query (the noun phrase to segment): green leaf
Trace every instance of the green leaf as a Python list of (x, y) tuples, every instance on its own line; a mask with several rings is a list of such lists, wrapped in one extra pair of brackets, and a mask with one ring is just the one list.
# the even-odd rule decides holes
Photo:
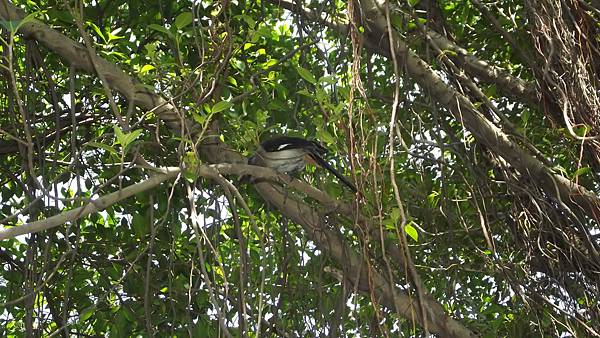
[(150, 229), (149, 218), (142, 214), (134, 214), (133, 217), (131, 226), (135, 232), (140, 238), (142, 237), (149, 232)]
[(276, 98), (271, 100), (270, 100), (267, 106), (269, 110), (273, 110), (288, 111), (289, 109), (289, 107), (282, 101)]
[(151, 58), (153, 58), (156, 53), (157, 47), (157, 43), (159, 42), (153, 42), (145, 45), (144, 47), (148, 56)]
[(579, 176), (584, 175), (591, 172), (592, 171), (591, 168), (586, 166), (587, 167), (582, 167), (578, 169), (573, 173), (572, 178), (575, 178)]
[(155, 67), (153, 65), (147, 64), (143, 66), (140, 71), (141, 74), (144, 74), (150, 71), (151, 70), (155, 69)]
[(228, 84), (229, 82), (232, 86), (237, 87), (238, 85), (237, 81), (234, 77), (230, 76), (228, 76), (227, 78)]
[(311, 83), (312, 84), (316, 84), (317, 82), (316, 78), (315, 78), (311, 72), (304, 68), (300, 66), (296, 66), (296, 69), (300, 76), (305, 80)]
[(83, 310), (79, 317), (79, 322), (83, 322), (90, 318), (93, 314), (95, 312), (95, 308), (94, 305)]
[(27, 23), (32, 22), (35, 20), (35, 14), (37, 13), (31, 13), (25, 17), (21, 20), (0, 20), (0, 25), (4, 27), (9, 31), (13, 33), (16, 33), (19, 29), (22, 26)]
[(400, 218), (400, 212), (399, 208), (393, 208), (391, 212), (391, 219), (395, 222), (397, 222)]
[(521, 119), (524, 125), (526, 125), (529, 120), (529, 119), (531, 115), (531, 111), (528, 109), (524, 109), (521, 114)]
[(113, 128), (118, 143), (124, 148), (128, 147), (127, 146), (138, 138), (142, 131), (142, 129), (139, 129), (129, 133), (123, 133), (123, 132), (119, 127), (115, 125)]
[(409, 223), (404, 226), (404, 229), (407, 235), (408, 235), (416, 242), (418, 242), (418, 233), (416, 229)]
[(438, 197), (440, 193), (437, 191), (432, 191), (427, 197), (427, 199), (430, 205), (434, 207), (437, 205)]
[(193, 16), (192, 12), (185, 12), (178, 15), (175, 20), (175, 26), (179, 29), (181, 29), (187, 26), (193, 22)]
[(392, 25), (395, 29), (401, 31), (405, 29), (404, 26), (405, 26), (403, 16), (397, 15), (392, 15), (390, 18)]
[(119, 153), (112, 147), (106, 144), (94, 142), (87, 142), (86, 145), (106, 150), (106, 151), (115, 155)]
[(557, 165), (553, 167), (554, 170), (559, 172), (566, 176), (569, 176), (567, 171), (564, 167), (560, 165)]
[(587, 125), (583, 124), (575, 127), (573, 129), (576, 135), (580, 137), (586, 137), (591, 129), (591, 127)]
[(165, 34), (172, 39), (174, 39), (174, 36), (172, 32), (166, 28), (162, 26), (155, 24), (151, 24), (147, 26), (149, 28)]
[(115, 40), (122, 39), (125, 37), (123, 36), (116, 35), (123, 29), (120, 27), (112, 31), (107, 33), (108, 39), (109, 42)]
[(191, 170), (195, 170), (195, 168), (199, 165), (199, 161), (195, 152), (186, 152), (183, 159), (185, 164), (185, 167)]
[(206, 121), (207, 117), (206, 115), (202, 115), (196, 112), (192, 112), (192, 116), (194, 120), (195, 121), (200, 124), (203, 125)]
[(107, 39), (102, 32), (98, 26), (93, 23), (89, 22), (91, 23), (88, 23), (100, 38), (105, 42), (107, 42)]
[(329, 76), (324, 76), (319, 79), (320, 84), (321, 83), (330, 84), (336, 84), (338, 81), (337, 77), (334, 75), (327, 75)]
[(300, 90), (296, 93), (303, 95), (307, 97), (313, 98), (313, 94), (308, 91), (309, 90), (303, 89), (301, 90)]
[(249, 27), (249, 28), (253, 29), (255, 27), (256, 23), (256, 21), (251, 17), (245, 14), (242, 14), (241, 16), (244, 21), (246, 22)]
[(324, 103), (326, 103), (328, 100), (328, 93), (321, 87), (317, 87), (316, 90), (315, 94), (318, 101)]
[(234, 105), (231, 102), (227, 101), (221, 101), (217, 103), (211, 108), (211, 112), (213, 113), (217, 113), (228, 109)]
[(122, 145), (124, 144), (125, 140), (125, 135), (121, 129), (116, 125), (114, 125), (113, 128), (117, 142), (118, 143)]
[(125, 140), (126, 144), (123, 146), (126, 146), (133, 142), (134, 141), (139, 137), (143, 130), (142, 129), (138, 129), (133, 131), (132, 132), (127, 134)]
[(318, 139), (319, 139), (328, 144), (330, 144), (335, 143), (335, 139), (328, 131), (323, 129), (319, 129), (316, 134)]
[(272, 67), (278, 64), (278, 61), (274, 59), (271, 59), (269, 60), (261, 65), (261, 66), (263, 69), (267, 69)]
[(71, 13), (67, 10), (50, 9), (46, 11), (46, 14), (50, 17), (54, 18), (64, 23), (73, 24), (74, 22), (73, 15), (72, 17)]

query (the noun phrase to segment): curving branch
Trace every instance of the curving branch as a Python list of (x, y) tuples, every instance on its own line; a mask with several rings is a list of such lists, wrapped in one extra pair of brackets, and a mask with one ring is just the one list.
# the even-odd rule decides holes
[[(505, 159), (523, 175), (529, 175), (548, 195), (553, 197), (561, 204), (570, 208), (573, 212), (578, 213), (582, 207), (590, 218), (600, 221), (600, 199), (594, 194), (583, 187), (554, 172), (539, 160), (525, 151), (505, 133), (482, 115), (470, 100), (444, 81), (431, 69), (429, 65), (416, 55), (396, 33), (394, 39), (395, 46), (394, 52), (402, 65), (408, 73), (422, 87), (442, 106), (447, 108), (457, 120), (461, 122), (478, 140), (492, 151)], [(378, 0), (365, 0), (360, 3), (365, 14), (370, 19), (365, 28), (365, 36), (372, 39), (383, 36), (388, 29), (385, 18), (381, 11), (385, 4)], [(380, 39), (380, 44), (385, 45), (390, 41)]]
[(165, 174), (153, 176), (142, 182), (123, 188), (123, 189), (91, 201), (85, 205), (54, 216), (22, 225), (9, 228), (0, 229), (0, 240), (10, 239), (20, 235), (35, 233), (62, 225), (68, 222), (72, 222), (76, 220), (105, 209), (110, 206), (136, 194), (153, 188), (165, 181), (174, 178), (180, 174), (179, 168), (167, 170)]
[[(181, 117), (176, 108), (170, 103), (159, 95), (144, 87), (139, 81), (128, 75), (121, 68), (95, 54), (93, 63), (85, 46), (69, 38), (39, 21), (29, 17), (24, 25), (19, 26), (19, 32), (28, 38), (36, 40), (55, 53), (59, 55), (75, 68), (91, 74), (101, 73), (106, 80), (110, 88), (116, 90), (127, 99), (133, 101), (135, 105), (147, 110), (154, 110), (156, 115), (168, 125), (174, 131), (181, 134), (188, 128), (193, 127), (193, 124)], [(26, 16), (25, 12), (6, 0), (0, 0), (0, 20), (9, 21), (16, 21), (23, 20)]]
[[(442, 106), (447, 108), (457, 120), (461, 122), (478, 140), (496, 154), (504, 158), (523, 175), (529, 175), (542, 189), (545, 193), (554, 198), (562, 205), (579, 214), (583, 210), (588, 217), (600, 222), (600, 199), (594, 194), (583, 187), (554, 172), (539, 160), (524, 150), (505, 133), (482, 115), (468, 98), (446, 83), (414, 52), (408, 46), (399, 35), (395, 34), (393, 51), (404, 69)], [(386, 3), (381, 0), (365, 0), (360, 2), (361, 12), (367, 20), (364, 25), (364, 42), (366, 47), (384, 56), (391, 56), (390, 43), (386, 38), (388, 29), (383, 9)], [(305, 16), (309, 19), (323, 23), (323, 19), (316, 13), (288, 1), (268, 0), (272, 3)], [(514, 87), (517, 91), (525, 94), (524, 101), (532, 101), (531, 87), (520, 81), (511, 78), (502, 83)], [(492, 68), (485, 62), (469, 57), (473, 69), (479, 69), (490, 76), (506, 76), (506, 74)], [(346, 33), (347, 25), (330, 22), (324, 22), (328, 27), (339, 33)], [(449, 41), (443, 41), (439, 35), (433, 37), (446, 48), (454, 50), (461, 54), (466, 52), (460, 48), (449, 45)]]
[(524, 102), (533, 107), (539, 107), (540, 103), (539, 99), (536, 94), (536, 89), (533, 83), (525, 81), (520, 78), (514, 76), (504, 69), (493, 65), (485, 61), (470, 53), (464, 48), (456, 44), (440, 34), (430, 29), (426, 31), (427, 37), (434, 44), (442, 51), (453, 51), (456, 55), (449, 54), (445, 55), (453, 59), (470, 75), (477, 78), (484, 83), (495, 84), (500, 92), (507, 97), (516, 100)]
[[(427, 27), (425, 34), (431, 43), (435, 44), (442, 52), (447, 51), (453, 51), (456, 55), (448, 54), (446, 56), (456, 61), (467, 73), (485, 83), (496, 84), (500, 92), (512, 99), (527, 102), (530, 106), (538, 107), (540, 103), (536, 93), (535, 83), (528, 82), (514, 76), (504, 69), (493, 65), (486, 61), (470, 53), (464, 48), (449, 40), (441, 34)], [(302, 6), (298, 3), (285, 0), (266, 0), (270, 3), (302, 16), (312, 21), (318, 22), (324, 25), (341, 36), (348, 33), (348, 26), (346, 22), (335, 22), (323, 19), (318, 13)], [(372, 52), (387, 57), (391, 56), (387, 43), (379, 38), (375, 39), (365, 39), (362, 41), (365, 47)]]
[[(330, 257), (340, 264), (344, 269), (344, 277), (361, 292), (367, 294), (374, 294), (374, 300), (390, 310), (396, 312), (408, 320), (415, 320), (422, 327), (426, 327), (433, 333), (446, 337), (475, 337), (476, 335), (462, 324), (448, 315), (441, 304), (429, 295), (425, 295), (424, 299), (420, 299), (421, 303), (417, 305), (417, 299), (400, 290), (380, 272), (370, 264), (354, 250), (349, 247), (340, 233), (334, 230), (327, 217), (318, 213), (307, 205), (295, 199), (291, 198), (284, 192), (267, 183), (259, 183), (255, 186), (261, 196), (272, 204), (285, 215), (295, 222), (301, 225), (309, 237)], [(427, 317), (424, 321), (420, 315), (419, 306), (423, 306)]]

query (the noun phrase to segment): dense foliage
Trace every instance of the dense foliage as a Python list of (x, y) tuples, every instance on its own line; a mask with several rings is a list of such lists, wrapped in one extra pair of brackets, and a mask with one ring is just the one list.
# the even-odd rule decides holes
[[(0, 197), (0, 336), (302, 336), (383, 336), (436, 334), (451, 337), (599, 336), (600, 332), (600, 176), (600, 83), (600, 6), (594, 1), (378, 1), (143, 1), (103, 0), (89, 2), (0, 0)], [(356, 196), (325, 171), (311, 167), (296, 179), (244, 164), (260, 141), (278, 133), (317, 139), (331, 151), (327, 160), (358, 185)], [(248, 174), (262, 179), (238, 180)]]

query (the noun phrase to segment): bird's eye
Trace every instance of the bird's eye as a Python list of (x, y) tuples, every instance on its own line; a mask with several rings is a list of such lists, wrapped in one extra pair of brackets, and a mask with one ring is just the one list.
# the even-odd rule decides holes
[(277, 150), (281, 150), (286, 148), (291, 145), (287, 143), (285, 144), (281, 144), (277, 149)]

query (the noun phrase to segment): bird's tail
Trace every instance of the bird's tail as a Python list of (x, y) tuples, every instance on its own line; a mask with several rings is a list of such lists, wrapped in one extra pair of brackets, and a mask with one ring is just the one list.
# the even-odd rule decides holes
[(345, 176), (340, 173), (335, 169), (326, 161), (320, 156), (318, 154), (312, 153), (311, 156), (315, 162), (326, 169), (330, 172), (335, 176), (343, 183), (353, 192), (356, 193), (357, 189)]

